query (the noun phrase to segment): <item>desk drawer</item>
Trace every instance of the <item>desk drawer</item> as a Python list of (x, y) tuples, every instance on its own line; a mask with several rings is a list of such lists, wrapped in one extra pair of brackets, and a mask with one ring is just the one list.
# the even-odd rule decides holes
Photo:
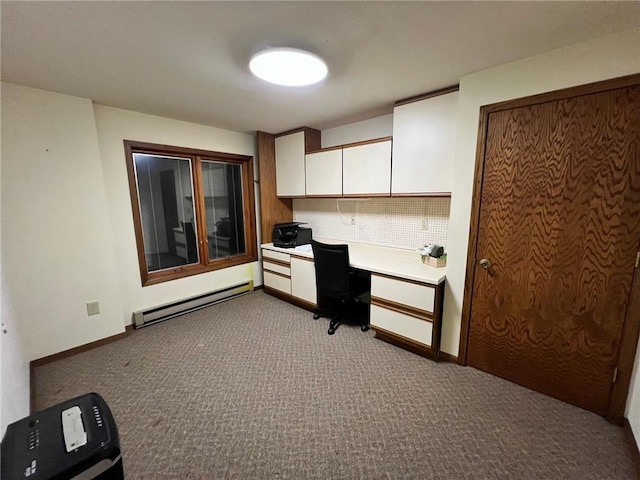
[(290, 266), (284, 265), (280, 263), (274, 263), (263, 257), (263, 270), (282, 274), (290, 277)]
[(290, 278), (280, 275), (266, 271), (263, 271), (263, 281), (265, 286), (269, 287), (287, 294), (291, 296), (291, 282)]
[(372, 273), (371, 280), (371, 296), (389, 300), (395, 303), (404, 305), (430, 313), (434, 313), (435, 297), (435, 288), (429, 285), (416, 283), (379, 275)]
[(282, 262), (289, 263), (290, 261), (290, 254), (275, 251), (266, 249), (262, 249), (263, 258), (266, 259), (271, 259), (276, 260)]
[(375, 329), (377, 327), (384, 330), (407, 338), (430, 347), (432, 343), (433, 326), (431, 322), (391, 310), (375, 305), (371, 305), (370, 316), (370, 324)]

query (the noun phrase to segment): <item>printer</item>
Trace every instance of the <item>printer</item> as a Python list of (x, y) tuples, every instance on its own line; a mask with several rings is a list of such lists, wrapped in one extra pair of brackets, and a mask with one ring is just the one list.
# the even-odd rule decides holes
[(300, 227), (305, 223), (301, 222), (291, 222), (287, 223), (281, 223), (273, 225), (272, 236), (272, 242), (275, 247), (292, 248), (300, 245), (309, 244), (312, 238), (312, 229), (307, 227)]

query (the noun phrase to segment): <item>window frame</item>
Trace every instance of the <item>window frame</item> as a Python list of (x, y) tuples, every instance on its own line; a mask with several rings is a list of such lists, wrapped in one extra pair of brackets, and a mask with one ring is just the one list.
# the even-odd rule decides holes
[[(253, 166), (253, 156), (242, 155), (128, 140), (124, 140), (125, 155), (137, 250), (141, 281), (143, 287), (239, 265), (258, 261), (255, 204)], [(200, 259), (199, 263), (173, 267), (152, 272), (148, 272), (146, 259), (138, 188), (135, 170), (134, 153), (157, 155), (177, 156), (191, 159), (192, 169), (192, 183), (196, 229), (196, 242)], [(213, 161), (240, 165), (242, 174), (242, 189), (244, 229), (246, 253), (209, 260), (206, 226), (206, 215), (201, 161)]]

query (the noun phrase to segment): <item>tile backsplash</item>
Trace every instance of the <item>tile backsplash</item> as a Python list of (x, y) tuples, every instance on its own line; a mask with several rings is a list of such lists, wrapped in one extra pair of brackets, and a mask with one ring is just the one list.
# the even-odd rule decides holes
[(307, 223), (313, 230), (313, 236), (414, 250), (429, 242), (444, 246), (446, 252), (450, 205), (450, 197), (430, 197), (426, 198), (394, 198), (346, 199), (293, 199), (294, 221)]

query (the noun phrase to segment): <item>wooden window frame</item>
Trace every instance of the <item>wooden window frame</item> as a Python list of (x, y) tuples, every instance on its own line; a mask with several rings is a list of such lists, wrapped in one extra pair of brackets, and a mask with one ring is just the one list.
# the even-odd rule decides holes
[[(258, 261), (254, 188), (253, 157), (249, 156), (134, 141), (124, 140), (125, 154), (140, 273), (142, 287), (243, 264)], [(157, 155), (178, 156), (191, 159), (192, 168), (192, 181), (195, 217), (196, 221), (196, 240), (200, 261), (196, 264), (184, 265), (148, 273), (145, 250), (133, 153)], [(203, 190), (201, 161), (213, 161), (240, 165), (242, 173), (242, 188), (244, 229), (246, 253), (209, 260), (205, 215), (205, 202)]]

